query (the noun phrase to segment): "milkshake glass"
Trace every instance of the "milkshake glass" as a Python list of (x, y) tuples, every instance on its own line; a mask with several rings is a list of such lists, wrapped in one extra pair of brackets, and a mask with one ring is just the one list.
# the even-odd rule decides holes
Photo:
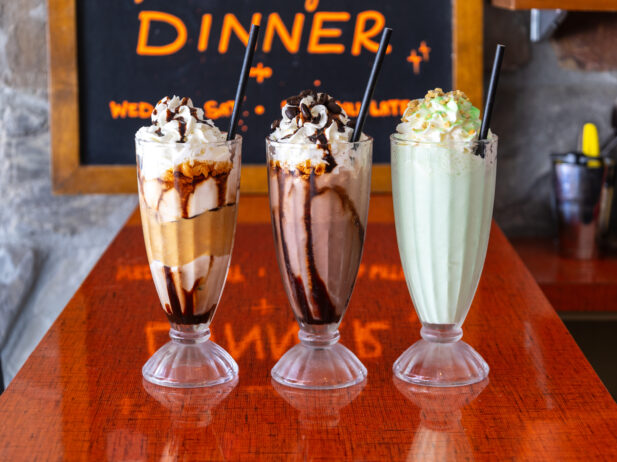
[[(422, 385), (443, 386), (465, 385), (481, 381), (488, 375), (489, 367), (479, 354), (461, 339), (462, 325), (469, 310), (481, 275), (489, 239), (495, 189), (497, 137), (491, 134), (488, 140), (478, 141), (476, 128), (476, 110), (457, 98), (442, 94), (427, 99), (423, 111), (414, 106), (391, 139), (391, 157), (393, 197), (397, 240), (404, 273), (416, 312), (422, 324), (421, 339), (399, 357), (393, 367), (394, 375), (405, 381)], [(464, 131), (453, 133), (448, 130), (461, 119)], [(424, 130), (424, 142), (413, 130), (412, 125)], [(466, 109), (454, 108), (456, 104), (462, 105)], [(433, 120), (443, 116), (442, 122)], [(450, 109), (444, 108), (452, 101)]]
[(159, 385), (184, 388), (216, 385), (233, 380), (239, 367), (227, 352), (210, 340), (209, 326), (217, 308), (228, 271), (235, 232), (239, 187), (242, 140), (239, 136), (230, 141), (210, 121), (203, 119), (203, 111), (193, 107), (190, 100), (175, 98), (170, 100), (166, 98), (157, 104), (152, 117), (154, 125), (140, 129), (136, 136), (139, 200), (145, 244), (153, 280), (162, 306), (171, 325), (170, 334), (171, 340), (156, 352), (142, 368), (144, 379)]
[(297, 97), (289, 99), (283, 110), (284, 117), (274, 134), (266, 140), (270, 207), (277, 258), (285, 290), (300, 329), (299, 336), (301, 342), (286, 352), (271, 371), (273, 379), (284, 385), (309, 389), (330, 389), (346, 387), (362, 382), (366, 376), (366, 369), (352, 352), (339, 343), (338, 327), (347, 308), (354, 286), (362, 254), (368, 213), (372, 150), (372, 139), (367, 137), (356, 143), (348, 142), (352, 129), (345, 125), (348, 120), (342, 109), (324, 93), (304, 92)]

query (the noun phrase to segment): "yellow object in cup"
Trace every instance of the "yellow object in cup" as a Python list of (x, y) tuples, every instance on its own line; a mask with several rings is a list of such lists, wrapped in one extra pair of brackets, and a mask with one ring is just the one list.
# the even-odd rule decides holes
[[(592, 123), (586, 123), (583, 127), (581, 145), (581, 150), (583, 154), (589, 157), (600, 157), (600, 147), (597, 127)], [(588, 161), (588, 167), (593, 168), (597, 168), (602, 165), (600, 161)]]

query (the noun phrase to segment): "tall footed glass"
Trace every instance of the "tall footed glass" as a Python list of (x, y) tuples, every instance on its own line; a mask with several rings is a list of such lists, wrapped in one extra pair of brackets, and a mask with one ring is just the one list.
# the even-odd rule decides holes
[(467, 385), (481, 381), (488, 375), (489, 367), (482, 357), (470, 346), (462, 340), (462, 325), (469, 310), (481, 275), (487, 250), (494, 200), (497, 153), (497, 136), (475, 143), (421, 143), (404, 140), (395, 135), (391, 135), (391, 159), (393, 198), (398, 246), (405, 276), (415, 309), (422, 324), (421, 339), (404, 352), (395, 362), (393, 368), (394, 374), (402, 380), (422, 385), (441, 386)]
[(339, 142), (328, 148), (334, 150), (328, 166), (324, 168), (324, 164), (314, 167), (308, 162), (290, 163), (306, 157), (320, 159), (324, 152), (314, 144), (295, 144), (267, 140), (268, 179), (271, 214), (277, 258), (285, 290), (300, 329), (299, 338), (301, 342), (285, 353), (271, 371), (272, 378), (283, 385), (309, 389), (331, 389), (351, 386), (364, 380), (367, 374), (366, 368), (351, 351), (339, 343), (339, 325), (346, 310), (353, 290), (362, 254), (367, 220), (370, 190), (372, 138), (357, 143)]
[(229, 266), (235, 233), (241, 161), (241, 137), (231, 141), (187, 143), (145, 141), (136, 137), (139, 196), (140, 209), (145, 243), (152, 276), (161, 304), (171, 325), (170, 334), (171, 340), (157, 351), (142, 368), (144, 379), (159, 385), (184, 388), (216, 385), (233, 380), (238, 370), (237, 364), (225, 350), (210, 340), (210, 325), (219, 302)]

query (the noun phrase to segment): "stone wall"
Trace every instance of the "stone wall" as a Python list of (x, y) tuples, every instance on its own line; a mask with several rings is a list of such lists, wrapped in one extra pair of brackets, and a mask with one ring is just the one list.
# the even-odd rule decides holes
[[(55, 196), (51, 194), (49, 151), (49, 116), (47, 96), (46, 35), (47, 10), (44, 0), (0, 0), (0, 191), (3, 202), (0, 208), (0, 342), (5, 380), (10, 381), (94, 264), (136, 204), (135, 196)], [(608, 136), (611, 104), (617, 94), (617, 73), (610, 70), (584, 72), (575, 65), (561, 66), (553, 43), (530, 44), (528, 40), (528, 13), (513, 13), (487, 7), (486, 18), (487, 69), (490, 65), (496, 41), (504, 42), (508, 47), (493, 125), (494, 131), (500, 135), (500, 150), (495, 217), (508, 235), (554, 233), (548, 153), (574, 149), (582, 122), (589, 120), (598, 124), (602, 136)]]
[[(610, 120), (613, 103), (617, 97), (617, 67), (611, 65), (610, 51), (617, 38), (617, 14), (570, 13), (552, 40), (532, 45), (528, 39), (529, 12), (510, 12), (487, 6), (485, 17), (485, 69), (490, 70), (495, 43), (500, 42), (507, 46), (492, 127), (500, 137), (495, 211), (494, 216), (508, 236), (557, 234), (552, 201), (551, 167), (548, 155), (554, 152), (565, 152), (576, 149), (580, 132), (585, 121), (597, 124), (601, 140), (608, 138), (612, 132)], [(573, 43), (579, 44), (576, 49), (590, 49), (589, 53), (572, 54)], [(605, 50), (603, 54), (593, 53), (596, 49)], [(602, 69), (602, 71), (590, 72), (583, 69)], [(582, 26), (590, 34), (581, 33)], [(592, 31), (603, 31), (599, 34)]]
[(0, 0), (0, 190), (2, 201), (0, 208), (0, 342), (5, 383), (9, 382), (73, 294), (137, 203), (135, 197), (94, 195), (78, 196), (54, 196), (50, 189), (49, 114), (47, 97), (46, 4), (45, 0)]

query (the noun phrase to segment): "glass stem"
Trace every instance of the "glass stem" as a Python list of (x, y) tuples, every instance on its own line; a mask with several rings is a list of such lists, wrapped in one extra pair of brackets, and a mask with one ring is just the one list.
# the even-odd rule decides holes
[(315, 333), (311, 333), (300, 330), (298, 336), (302, 344), (308, 347), (313, 348), (325, 348), (329, 347), (333, 345), (339, 341), (340, 335), (338, 330), (331, 332)]
[(430, 342), (437, 343), (454, 343), (460, 340), (463, 334), (462, 329), (453, 324), (447, 324), (443, 325), (435, 324), (423, 326), (421, 329), (421, 334), (422, 338)]
[(211, 335), (209, 326), (204, 324), (190, 325), (182, 325), (171, 323), (171, 326), (169, 334), (173, 342), (188, 345), (202, 343), (208, 341)]

